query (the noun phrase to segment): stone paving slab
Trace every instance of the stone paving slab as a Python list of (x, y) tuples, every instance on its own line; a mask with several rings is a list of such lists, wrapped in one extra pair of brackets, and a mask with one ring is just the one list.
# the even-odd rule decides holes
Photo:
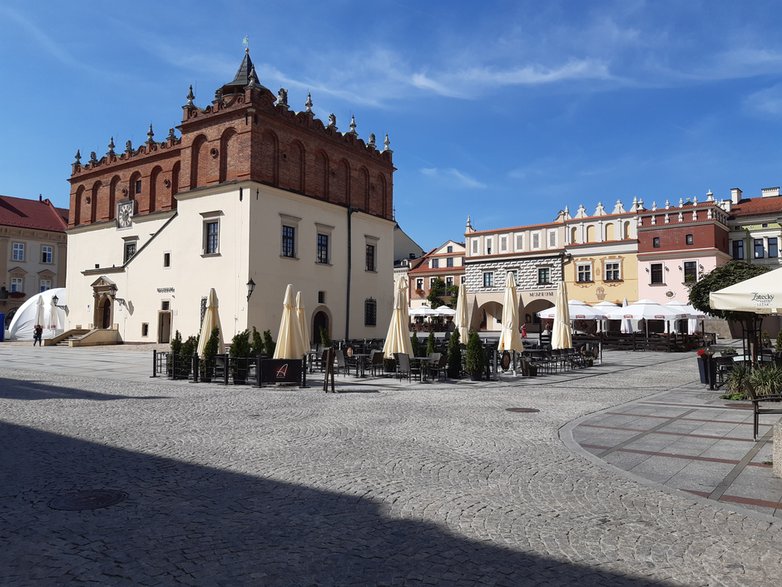
[[(596, 415), (632, 409), (631, 403), (694, 386), (692, 359), (656, 353), (607, 352), (603, 365), (572, 373), (528, 379), (504, 377), (501, 382), (413, 384), (388, 380), (338, 377), (339, 394), (324, 394), (316, 388), (245, 388), (150, 379), (151, 353), (118, 349), (32, 349), (0, 343), (0, 583), (11, 585), (82, 583), (150, 585), (192, 584), (269, 585), (547, 584), (558, 585), (775, 585), (782, 570), (780, 521), (744, 505), (666, 489), (615, 468), (568, 441), (569, 431)], [(126, 500), (101, 509), (69, 511), (50, 508), (51, 501), (78, 490), (113, 489), (127, 493)], [(534, 407), (541, 412), (527, 414), (507, 412), (510, 407)]]

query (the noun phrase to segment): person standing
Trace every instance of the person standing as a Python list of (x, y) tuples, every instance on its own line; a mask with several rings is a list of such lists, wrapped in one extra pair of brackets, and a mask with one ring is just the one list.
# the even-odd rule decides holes
[(42, 325), (38, 324), (34, 327), (34, 339), (33, 346), (37, 345), (35, 344), (37, 343), (40, 347), (42, 344), (42, 335), (43, 329)]

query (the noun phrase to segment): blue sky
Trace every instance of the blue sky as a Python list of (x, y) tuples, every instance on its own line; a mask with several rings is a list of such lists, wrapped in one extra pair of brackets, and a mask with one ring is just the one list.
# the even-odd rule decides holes
[(272, 90), (287, 87), (291, 106), (301, 111), (309, 89), (320, 119), (333, 111), (343, 132), (355, 113), (360, 136), (389, 133), (395, 160), (395, 206), (398, 223), (427, 250), (449, 239), (462, 240), (467, 214), (478, 230), (549, 221), (566, 205), (573, 211), (582, 202), (590, 213), (599, 201), (610, 209), (618, 198), (628, 207), (633, 197), (643, 198), (645, 204), (713, 193), (725, 197), (733, 186), (754, 197), (762, 188), (780, 185), (782, 98), (782, 16), (778, 2), (676, 1), (423, 1), (418, 0), (285, 2), (231, 0), (114, 3), (5, 0), (0, 7), (0, 75), (4, 96), (0, 150), (0, 193), (24, 197), (43, 195), (67, 207), (70, 167), (76, 149), (103, 154), (112, 135), (117, 145), (142, 143), (151, 122), (160, 141), (180, 120), (188, 84), (194, 84), (197, 105), (205, 106), (218, 86), (232, 79), (243, 55), (242, 38), (247, 35), (261, 82)]

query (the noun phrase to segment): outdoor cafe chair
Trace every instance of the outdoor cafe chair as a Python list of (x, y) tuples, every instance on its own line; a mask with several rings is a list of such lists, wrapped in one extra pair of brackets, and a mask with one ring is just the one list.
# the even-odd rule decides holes
[(346, 375), (349, 374), (349, 367), (342, 349), (336, 349), (335, 353), (336, 363), (335, 367), (335, 371), (338, 375), (341, 372)]
[(782, 414), (782, 404), (779, 404), (775, 407), (761, 407), (760, 403), (767, 402), (778, 402), (782, 401), (782, 392), (771, 395), (765, 395), (757, 396), (751, 386), (748, 386), (747, 390), (750, 400), (753, 405), (753, 439), (757, 440), (759, 425), (759, 416), (762, 414)]
[(378, 375), (378, 373), (382, 375), (384, 372), (384, 354), (382, 350), (372, 350), (369, 362), (371, 373), (374, 376)]

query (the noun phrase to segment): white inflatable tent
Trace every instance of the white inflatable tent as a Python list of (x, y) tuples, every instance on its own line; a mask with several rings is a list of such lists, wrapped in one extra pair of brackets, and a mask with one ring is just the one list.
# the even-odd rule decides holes
[[(32, 296), (23, 303), (16, 312), (9, 326), (8, 335), (9, 340), (33, 340), (33, 330), (36, 324), (36, 317), (39, 299), (43, 299), (43, 339), (50, 339), (64, 331), (66, 313), (64, 307), (67, 303), (67, 293), (65, 288), (53, 288)], [(53, 305), (52, 299), (56, 295), (58, 299), (56, 309)]]

